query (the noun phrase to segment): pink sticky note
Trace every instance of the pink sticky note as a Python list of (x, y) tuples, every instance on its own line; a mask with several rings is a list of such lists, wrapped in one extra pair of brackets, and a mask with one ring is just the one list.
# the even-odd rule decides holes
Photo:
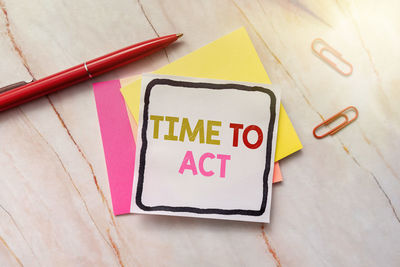
[(130, 209), (135, 159), (135, 153), (136, 145), (133, 136), (124, 100), (120, 91), (121, 84), (119, 80), (103, 82), (93, 84), (95, 98), (102, 139), (108, 175), (114, 214), (117, 215), (129, 213)]
[(274, 166), (273, 183), (281, 182), (283, 179), (281, 172), (280, 167), (278, 162), (275, 162)]

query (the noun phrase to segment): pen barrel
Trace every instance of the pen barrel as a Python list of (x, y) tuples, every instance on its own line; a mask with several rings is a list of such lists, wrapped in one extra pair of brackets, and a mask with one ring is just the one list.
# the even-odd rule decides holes
[(85, 69), (84, 64), (81, 64), (63, 71), (33, 82), (0, 94), (0, 112), (8, 109), (30, 101), (53, 92), (60, 90), (78, 83), (89, 79), (88, 75)]
[(97, 76), (115, 69), (124, 65), (138, 60), (156, 52), (166, 47), (170, 44), (174, 42), (178, 38), (176, 34), (170, 35), (154, 39), (140, 43), (124, 48), (114, 52), (92, 60), (86, 62), (88, 70), (93, 77)]
[(44, 78), (11, 90), (4, 92), (0, 94), (0, 112), (35, 99), (48, 94), (65, 88), (84, 81), (142, 58), (164, 48), (173, 42), (178, 38), (177, 35), (173, 34), (132, 45), (114, 52), (92, 60)]

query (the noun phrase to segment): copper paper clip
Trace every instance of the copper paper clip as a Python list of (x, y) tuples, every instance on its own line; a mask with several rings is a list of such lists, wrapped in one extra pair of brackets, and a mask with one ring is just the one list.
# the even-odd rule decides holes
[[(333, 116), (324, 121), (315, 127), (313, 131), (313, 134), (315, 138), (320, 139), (325, 137), (328, 135), (333, 135), (351, 123), (358, 118), (358, 110), (353, 106), (349, 106)], [(345, 119), (346, 120), (331, 130), (322, 135), (317, 135), (316, 132), (319, 128), (323, 126), (327, 126), (336, 120), (341, 117)], [(348, 117), (345, 113), (350, 110), (354, 111), (355, 115), (350, 121)]]
[[(352, 74), (353, 68), (352, 64), (345, 60), (339, 52), (327, 44), (323, 39), (317, 38), (318, 39), (314, 39), (311, 45), (312, 50), (323, 60), (333, 68), (341, 74), (345, 76), (350, 76), (348, 75)], [(345, 64), (349, 67), (349, 71), (345, 72), (338, 67), (336, 63), (335, 63), (331, 60), (325, 55), (324, 54), (325, 51), (333, 55), (339, 60)], [(318, 43), (322, 43), (324, 47), (322, 47), (318, 52), (314, 45)]]

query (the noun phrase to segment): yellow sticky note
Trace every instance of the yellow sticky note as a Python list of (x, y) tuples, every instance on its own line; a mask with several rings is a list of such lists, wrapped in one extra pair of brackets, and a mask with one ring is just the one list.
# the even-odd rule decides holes
[(303, 147), (291, 122), (282, 104), (280, 107), (279, 121), (278, 124), (278, 129), (277, 140), (275, 158), (275, 162), (299, 150)]
[[(241, 28), (233, 32), (157, 70), (155, 73), (160, 74), (216, 79), (240, 81), (271, 84), (270, 80), (245, 29)], [(285, 110), (281, 104), (275, 159), (277, 161), (301, 149), (302, 145)], [(137, 122), (139, 115), (141, 80), (136, 80), (130, 84), (120, 88), (128, 107)]]

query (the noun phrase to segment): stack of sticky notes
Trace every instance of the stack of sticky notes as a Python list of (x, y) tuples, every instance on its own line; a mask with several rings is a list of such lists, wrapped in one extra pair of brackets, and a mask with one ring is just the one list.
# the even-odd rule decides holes
[(245, 29), (241, 28), (165, 66), (151, 74), (141, 77), (97, 83), (93, 85), (112, 199), (114, 214), (141, 213), (250, 221), (268, 222), (271, 198), (271, 184), (282, 180), (278, 161), (302, 148), (300, 141), (280, 101), (280, 89), (271, 83)]

